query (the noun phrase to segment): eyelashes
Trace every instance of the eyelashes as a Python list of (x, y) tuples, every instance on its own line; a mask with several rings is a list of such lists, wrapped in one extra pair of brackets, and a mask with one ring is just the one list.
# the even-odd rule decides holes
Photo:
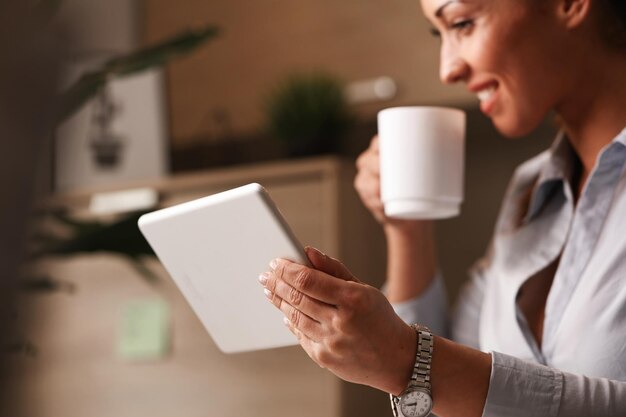
[(472, 28), (474, 23), (473, 20), (462, 20), (454, 23), (450, 25), (450, 29), (457, 31), (466, 31)]
[(433, 27), (432, 27), (428, 29), (430, 33), (433, 37), (440, 38), (441, 36), (441, 32), (437, 29)]
[[(474, 21), (470, 19), (462, 20), (457, 22), (453, 23), (448, 26), (448, 30), (463, 34), (469, 32), (474, 26)], [(434, 27), (430, 27), (429, 30), (430, 34), (434, 37), (439, 38), (441, 37), (441, 31)]]

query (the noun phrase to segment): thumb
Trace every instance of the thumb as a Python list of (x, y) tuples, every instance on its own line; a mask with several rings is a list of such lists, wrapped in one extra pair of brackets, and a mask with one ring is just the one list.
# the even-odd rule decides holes
[(309, 246), (308, 245), (305, 249), (306, 254), (313, 267), (318, 270), (335, 277), (348, 281), (352, 281), (359, 282), (359, 280), (339, 261), (323, 253), (317, 249)]

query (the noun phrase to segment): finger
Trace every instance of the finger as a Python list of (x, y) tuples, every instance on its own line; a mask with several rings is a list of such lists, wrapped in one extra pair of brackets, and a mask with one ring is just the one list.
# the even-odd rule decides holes
[(264, 286), (272, 293), (276, 295), (309, 317), (318, 322), (324, 321), (329, 315), (330, 309), (335, 309), (335, 306), (321, 302), (304, 294), (282, 280), (277, 278), (272, 272), (266, 275), (264, 273)]
[(276, 259), (271, 262), (270, 266), (276, 277), (282, 280), (299, 291), (323, 303), (337, 305), (344, 281), (318, 270), (283, 259)]
[(370, 144), (370, 149), (377, 153), (379, 152), (379, 135), (375, 135), (372, 140)]
[(364, 157), (366, 158), (364, 162), (365, 164), (366, 169), (377, 177), (381, 176), (380, 175), (380, 160), (378, 152), (374, 153), (375, 152), (370, 152)]
[(384, 209), (384, 205), (380, 199), (378, 198), (372, 198), (371, 200), (367, 202), (368, 207), (369, 207), (374, 213), (379, 214), (384, 217), (385, 215)]
[(280, 297), (269, 290), (265, 288), (265, 293), (268, 299), (282, 312), (292, 325), (312, 340), (318, 340), (321, 336), (321, 327), (320, 323), (312, 319), (291, 305)]
[(336, 259), (332, 258), (313, 247), (307, 246), (305, 249), (306, 254), (314, 268), (335, 277), (343, 279), (347, 281), (358, 281), (352, 274), (345, 265)]
[(355, 177), (354, 186), (362, 197), (363, 198), (376, 198), (380, 199), (380, 177), (370, 174), (360, 173)]
[(355, 178), (354, 185), (363, 203), (370, 211), (379, 222), (384, 223), (385, 221), (384, 207), (381, 200), (380, 189), (380, 182), (379, 177), (375, 177), (363, 174), (360, 172)]
[(297, 337), (298, 341), (302, 341), (300, 340), (305, 337), (298, 329), (293, 326), (293, 325), (287, 317), (283, 317), (283, 322), (288, 329)]
[(377, 176), (380, 174), (380, 166), (378, 152), (375, 152), (369, 149), (359, 156), (356, 164), (359, 171), (364, 171), (373, 174)]

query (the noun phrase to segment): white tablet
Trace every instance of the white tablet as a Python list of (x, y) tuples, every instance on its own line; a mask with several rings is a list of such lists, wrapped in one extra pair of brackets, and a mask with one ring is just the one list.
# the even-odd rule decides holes
[(307, 263), (304, 251), (268, 194), (261, 185), (254, 183), (143, 215), (138, 222), (141, 231), (219, 348), (226, 353), (231, 353), (279, 347), (297, 344), (297, 340), (283, 324), (282, 313), (267, 300), (258, 281), (259, 274), (269, 269), (268, 262), (275, 258), (286, 258), (301, 263)]

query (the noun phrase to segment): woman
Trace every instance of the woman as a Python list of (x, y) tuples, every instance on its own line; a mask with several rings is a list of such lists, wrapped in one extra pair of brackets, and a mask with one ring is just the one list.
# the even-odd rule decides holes
[[(464, 289), (449, 332), (444, 324), (442, 287), (434, 250), (432, 223), (424, 221), (399, 221), (385, 218), (379, 196), (377, 139), (358, 160), (359, 172), (354, 183), (364, 202), (384, 227), (388, 243), (389, 259), (386, 296), (359, 281), (340, 263), (308, 247), (313, 269), (278, 259), (260, 279), (271, 301), (284, 312), (287, 324), (312, 359), (345, 380), (369, 385), (395, 395), (403, 393), (413, 375), (418, 343), (422, 351), (428, 332), (412, 330), (404, 321), (429, 325), (435, 335), (429, 372), (435, 414), (442, 416), (626, 416), (626, 375), (626, 173), (626, 3), (621, 0), (422, 0), (423, 11), (441, 37), (441, 79), (445, 84), (462, 83), (480, 99), (480, 107), (503, 135), (514, 137), (529, 133), (551, 110), (557, 113), (563, 127), (552, 148), (518, 168), (507, 191), (490, 249), (473, 270), (471, 279)], [(425, 415), (425, 409), (415, 411), (415, 399), (401, 410), (404, 414)]]

